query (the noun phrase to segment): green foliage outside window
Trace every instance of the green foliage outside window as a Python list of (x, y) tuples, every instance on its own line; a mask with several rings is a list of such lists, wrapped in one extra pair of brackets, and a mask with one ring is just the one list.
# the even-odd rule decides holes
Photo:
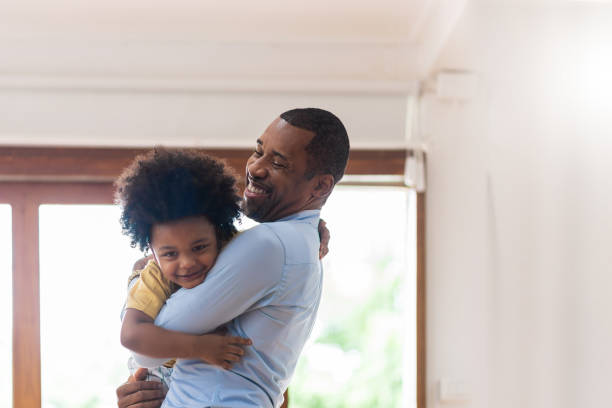
[(402, 397), (403, 349), (404, 320), (401, 301), (402, 277), (395, 268), (389, 267), (391, 257), (385, 257), (372, 265), (372, 273), (379, 279), (367, 296), (353, 301), (347, 314), (337, 316), (326, 325), (319, 336), (302, 356), (290, 387), (290, 408), (365, 408), (380, 407), (391, 408), (400, 406)]

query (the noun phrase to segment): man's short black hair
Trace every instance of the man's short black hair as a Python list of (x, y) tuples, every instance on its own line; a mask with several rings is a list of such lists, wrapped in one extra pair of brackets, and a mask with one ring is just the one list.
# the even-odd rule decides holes
[(236, 179), (233, 173), (220, 161), (199, 151), (186, 149), (168, 149), (159, 147), (144, 154), (137, 156), (130, 166), (125, 169), (115, 183), (117, 203), (122, 206), (121, 223), (123, 233), (131, 238), (131, 245), (144, 251), (150, 246), (152, 225), (194, 216), (205, 216), (215, 228), (219, 245), (231, 238), (235, 232), (234, 222), (239, 216), (239, 203), (241, 199), (237, 194)]
[(290, 110), (283, 113), (279, 116), (293, 126), (314, 132), (315, 135), (306, 148), (308, 155), (307, 179), (311, 179), (315, 174), (331, 174), (336, 184), (341, 179), (345, 170), (349, 154), (349, 141), (346, 129), (338, 117), (326, 110), (315, 108), (300, 108)]

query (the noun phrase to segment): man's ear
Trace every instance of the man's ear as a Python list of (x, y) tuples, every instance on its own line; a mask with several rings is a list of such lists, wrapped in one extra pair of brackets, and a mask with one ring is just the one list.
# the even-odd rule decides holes
[(334, 177), (330, 174), (315, 175), (316, 181), (315, 187), (312, 193), (314, 197), (321, 199), (326, 199), (331, 193), (335, 185)]

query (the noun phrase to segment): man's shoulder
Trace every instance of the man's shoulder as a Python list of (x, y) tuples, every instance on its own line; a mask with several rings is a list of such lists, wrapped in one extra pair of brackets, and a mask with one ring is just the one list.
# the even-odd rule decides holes
[(274, 234), (282, 245), (284, 250), (287, 263), (309, 263), (318, 262), (319, 238), (317, 230), (313, 228), (311, 224), (293, 220), (287, 220), (260, 224), (257, 226), (267, 229), (267, 234)]
[(261, 223), (242, 232), (230, 242), (223, 252), (228, 255), (244, 255), (260, 257), (281, 257), (285, 263), (293, 264), (314, 263), (318, 262), (319, 240), (318, 232), (311, 223), (300, 220), (291, 219), (272, 222)]
[(223, 251), (223, 253), (239, 254), (243, 255), (247, 253), (251, 256), (259, 255), (264, 256), (273, 256), (273, 254), (278, 254), (284, 257), (285, 248), (278, 234), (266, 224), (260, 224), (243, 231), (230, 242)]
[(261, 242), (262, 240), (268, 245), (281, 245), (280, 237), (276, 229), (275, 223), (261, 223), (241, 232), (237, 238), (237, 240), (244, 240)]

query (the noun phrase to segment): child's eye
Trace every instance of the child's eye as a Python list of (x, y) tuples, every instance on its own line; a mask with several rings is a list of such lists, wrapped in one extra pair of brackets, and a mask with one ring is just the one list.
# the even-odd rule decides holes
[(170, 252), (165, 252), (160, 256), (167, 258), (171, 258), (176, 256), (176, 252), (174, 251), (168, 251)]
[(196, 252), (199, 252), (204, 250), (209, 246), (207, 245), (201, 244), (203, 245), (198, 245), (194, 247), (193, 246), (193, 250)]

